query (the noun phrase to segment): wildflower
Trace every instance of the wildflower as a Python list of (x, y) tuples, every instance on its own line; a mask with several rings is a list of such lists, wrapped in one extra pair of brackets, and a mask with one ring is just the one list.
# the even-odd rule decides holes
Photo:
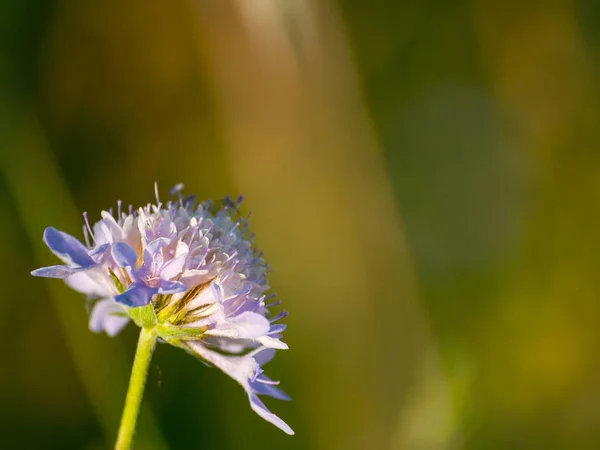
[(123, 212), (119, 200), (116, 217), (111, 212), (102, 211), (100, 220), (91, 227), (85, 214), (84, 234), (86, 245), (69, 235), (50, 227), (44, 231), (44, 242), (65, 264), (36, 269), (31, 275), (63, 279), (72, 288), (87, 295), (92, 304), (89, 327), (93, 331), (115, 336), (131, 319), (143, 328), (151, 329), (161, 340), (183, 349), (220, 369), (240, 384), (248, 394), (252, 410), (290, 435), (294, 433), (291, 428), (267, 409), (257, 395), (265, 395), (284, 400), (290, 400), (263, 372), (262, 367), (274, 357), (275, 350), (289, 348), (281, 339), (285, 326), (276, 322), (286, 316), (284, 311), (272, 317), (270, 308), (279, 304), (265, 293), (270, 289), (266, 279), (268, 268), (261, 254), (253, 246), (253, 235), (248, 236), (248, 222), (238, 212), (241, 196), (235, 203), (228, 198), (218, 203), (204, 202), (197, 205), (193, 197), (184, 199), (179, 192), (183, 186), (179, 185), (174, 189), (180, 200), (162, 204), (156, 194), (157, 204)]

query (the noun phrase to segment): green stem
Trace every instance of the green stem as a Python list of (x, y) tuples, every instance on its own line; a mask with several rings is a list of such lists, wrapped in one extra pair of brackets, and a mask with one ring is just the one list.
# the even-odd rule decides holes
[(157, 337), (155, 328), (146, 328), (142, 327), (141, 329), (132, 369), (128, 391), (122, 416), (115, 450), (130, 450), (138, 416), (143, 395), (149, 366), (156, 343)]

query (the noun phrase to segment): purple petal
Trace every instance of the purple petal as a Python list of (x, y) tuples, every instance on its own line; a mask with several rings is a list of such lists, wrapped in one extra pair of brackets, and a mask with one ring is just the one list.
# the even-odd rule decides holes
[(144, 306), (150, 303), (152, 296), (158, 292), (158, 289), (150, 287), (142, 283), (134, 282), (129, 287), (127, 291), (122, 294), (115, 296), (115, 301), (130, 307)]
[(53, 266), (50, 266), (37, 269), (31, 272), (31, 275), (39, 277), (56, 278), (63, 279), (85, 269), (81, 268), (77, 268), (71, 267), (64, 265), (57, 265)]
[(109, 298), (98, 301), (93, 308), (90, 316), (89, 329), (97, 333), (105, 331), (108, 335), (112, 337), (119, 333), (124, 326), (129, 322), (129, 317), (123, 315), (125, 312), (123, 308), (117, 304), (114, 300)]
[(187, 290), (187, 286), (183, 283), (177, 281), (161, 280), (158, 285), (158, 289), (157, 292), (161, 294), (173, 294), (183, 292)]
[(114, 260), (119, 267), (130, 267), (135, 268), (138, 257), (137, 253), (127, 244), (123, 242), (118, 242), (113, 244), (111, 248), (111, 254)]
[(55, 254), (65, 262), (68, 263), (73, 263), (83, 267), (89, 267), (95, 264), (93, 260), (88, 254), (88, 250), (83, 244), (73, 237), (52, 227), (47, 227), (44, 232), (44, 241), (54, 254)]

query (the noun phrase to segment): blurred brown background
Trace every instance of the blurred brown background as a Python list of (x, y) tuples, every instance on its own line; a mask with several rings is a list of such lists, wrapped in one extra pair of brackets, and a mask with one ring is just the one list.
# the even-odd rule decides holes
[(155, 179), (164, 193), (179, 181), (202, 199), (244, 194), (258, 242), (274, 269), (270, 282), (290, 312), (286, 337), (291, 349), (279, 355), (267, 370), (295, 400), (268, 403), (298, 434), (290, 438), (253, 414), (241, 389), (219, 371), (209, 369), (174, 347), (159, 346), (153, 362), (136, 449), (415, 449), (600, 449), (599, 299), (600, 295), (600, 76), (600, 7), (590, 0), (549, 2), (328, 0), (64, 1), (0, 0), (0, 256), (3, 287), (0, 318), (0, 449), (101, 449), (113, 446), (137, 334), (132, 326), (115, 339), (89, 333), (83, 299), (61, 283), (30, 278), (30, 270), (54, 261), (40, 239), (48, 224), (81, 237), (81, 212), (88, 210), (93, 221), (119, 199), (137, 205), (152, 201)]

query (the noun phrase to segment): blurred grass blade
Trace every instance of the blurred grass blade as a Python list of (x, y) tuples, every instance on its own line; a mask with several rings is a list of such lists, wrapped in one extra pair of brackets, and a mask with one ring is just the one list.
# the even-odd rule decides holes
[[(397, 208), (382, 155), (360, 92), (341, 21), (333, 5), (311, 2), (294, 2), (294, 8), (280, 9), (276, 1), (249, 8), (245, 2), (223, 2), (218, 12), (202, 3), (200, 18), (206, 46), (204, 53), (214, 90), (232, 173), (240, 190), (252, 201), (253, 227), (261, 237), (261, 246), (278, 267), (272, 283), (288, 287), (281, 293), (290, 311), (288, 341), (296, 356), (288, 358), (298, 382), (295, 404), (300, 411), (311, 411), (302, 417), (311, 431), (312, 445), (318, 449), (390, 448), (397, 424), (395, 418), (421, 358), (421, 348), (434, 344), (423, 317), (401, 215)], [(338, 405), (353, 405), (342, 410)]]

